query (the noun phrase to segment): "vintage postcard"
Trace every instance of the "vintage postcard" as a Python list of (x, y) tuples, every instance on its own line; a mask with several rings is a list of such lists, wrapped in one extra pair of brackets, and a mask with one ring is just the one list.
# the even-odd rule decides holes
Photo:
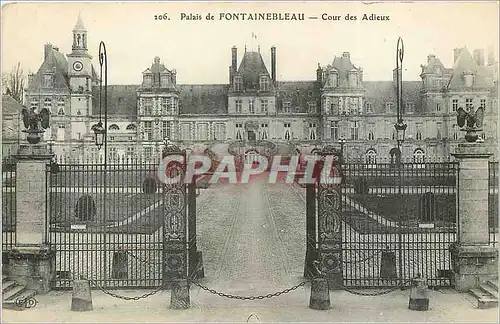
[(497, 2), (270, 2), (20, 2), (3, 3), (1, 15), (2, 125), (2, 317), (7, 322), (489, 322), (498, 322), (498, 118), (499, 6)]

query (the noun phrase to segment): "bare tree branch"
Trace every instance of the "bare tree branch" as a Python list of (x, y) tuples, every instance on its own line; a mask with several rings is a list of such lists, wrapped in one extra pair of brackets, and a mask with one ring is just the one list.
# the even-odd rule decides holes
[(2, 76), (2, 81), (5, 93), (9, 95), (14, 99), (20, 103), (23, 103), (25, 83), (26, 79), (26, 76), (19, 61), (16, 66), (9, 72)]

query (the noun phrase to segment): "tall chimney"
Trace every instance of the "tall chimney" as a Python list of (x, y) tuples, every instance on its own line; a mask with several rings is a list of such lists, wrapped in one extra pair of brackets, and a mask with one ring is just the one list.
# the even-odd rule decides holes
[(272, 47), (271, 48), (271, 77), (273, 82), (276, 82), (276, 47), (274, 46)]
[(232, 85), (233, 83), (233, 67), (231, 66), (229, 66), (229, 84)]
[(321, 88), (323, 83), (322, 76), (323, 76), (323, 72), (321, 68), (319, 63), (318, 62), (318, 67), (316, 71), (317, 75), (317, 82), (318, 88)]
[(473, 52), (473, 56), (475, 63), (479, 66), (484, 66), (484, 50), (482, 49), (475, 49)]
[(237, 48), (238, 47), (234, 46), (232, 48), (232, 67), (233, 73), (237, 71)]
[(50, 44), (45, 44), (44, 47), (44, 59), (47, 59), (50, 53), (50, 52), (52, 49), (53, 48), (51, 44), (49, 43)]

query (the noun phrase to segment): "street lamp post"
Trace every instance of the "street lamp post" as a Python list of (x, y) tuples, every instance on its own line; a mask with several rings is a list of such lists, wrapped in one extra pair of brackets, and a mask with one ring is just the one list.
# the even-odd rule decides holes
[(344, 158), (344, 147), (346, 143), (346, 139), (344, 138), (342, 138), (338, 140), (339, 145), (340, 143), (341, 151), (341, 156), (340, 163), (344, 163), (345, 159)]
[[(102, 40), (99, 45), (100, 84), (99, 87), (99, 122), (95, 125), (92, 128), (95, 133), (95, 144), (99, 151), (103, 145), (104, 147), (104, 165), (103, 188), (103, 201), (106, 202), (107, 200), (107, 132), (108, 129), (107, 124), (107, 76), (107, 71), (108, 67), (107, 62), (107, 56), (105, 43)], [(103, 73), (104, 69), (104, 127), (102, 121), (102, 111)], [(106, 221), (106, 208), (102, 209), (104, 224)], [(106, 244), (106, 234), (104, 237), (104, 244)], [(106, 257), (104, 260), (106, 270)]]
[(397, 41), (396, 62), (397, 100), (397, 121), (394, 126), (397, 133), (397, 141), (398, 153), (397, 162), (399, 183), (398, 184), (398, 194), (401, 199), (398, 227), (398, 238), (399, 264), (400, 284), (402, 287), (403, 279), (403, 271), (402, 263), (403, 263), (401, 242), (402, 244), (402, 232), (401, 223), (403, 209), (402, 206), (402, 189), (401, 158), (402, 154), (401, 150), (405, 135), (407, 124), (404, 123), (402, 115), (402, 68), (404, 53), (404, 46), (402, 38), (400, 36)]

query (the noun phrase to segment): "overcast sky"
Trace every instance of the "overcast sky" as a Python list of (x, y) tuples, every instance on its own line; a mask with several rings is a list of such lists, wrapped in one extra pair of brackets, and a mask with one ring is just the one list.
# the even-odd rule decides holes
[[(275, 45), (277, 49), (277, 68), (278, 80), (314, 80), (317, 63), (327, 64), (344, 52), (351, 52), (352, 63), (364, 68), (364, 80), (391, 80), (395, 61), (395, 52), (398, 35), (404, 39), (405, 50), (404, 63), (404, 80), (419, 80), (420, 64), (425, 64), (429, 53), (437, 55), (448, 68), (453, 65), (453, 48), (465, 46), (470, 50), (483, 47), (487, 58), (487, 47), (492, 46), (498, 53), (498, 6), (497, 2), (451, 3), (370, 3), (275, 3), (255, 2), (248, 3), (29, 3), (4, 5), (2, 15), (2, 72), (9, 71), (19, 60), (26, 71), (36, 72), (43, 60), (43, 45), (47, 42), (59, 47), (62, 53), (71, 53), (72, 31), (80, 12), (88, 32), (89, 53), (93, 56), (94, 65), (99, 72), (97, 58), (99, 41), (104, 41), (108, 49), (108, 84), (139, 84), (142, 79), (141, 72), (150, 66), (155, 56), (159, 56), (169, 69), (177, 69), (177, 83), (203, 84), (204, 83), (228, 83), (228, 67), (231, 63), (231, 46), (236, 45), (240, 62), (246, 44), (248, 50), (257, 50), (257, 44), (269, 69), (270, 47)], [(240, 12), (305, 13), (306, 21), (220, 21), (219, 13), (235, 13)], [(207, 15), (213, 13), (216, 21), (180, 21), (180, 13)], [(391, 17), (389, 21), (360, 21), (364, 13)], [(342, 21), (322, 21), (322, 13), (341, 16)], [(170, 21), (155, 20), (154, 15), (168, 14)], [(357, 21), (344, 21), (346, 14), (359, 16)], [(257, 40), (252, 40), (252, 33), (257, 34)], [(306, 19), (315, 15), (317, 20)]]

